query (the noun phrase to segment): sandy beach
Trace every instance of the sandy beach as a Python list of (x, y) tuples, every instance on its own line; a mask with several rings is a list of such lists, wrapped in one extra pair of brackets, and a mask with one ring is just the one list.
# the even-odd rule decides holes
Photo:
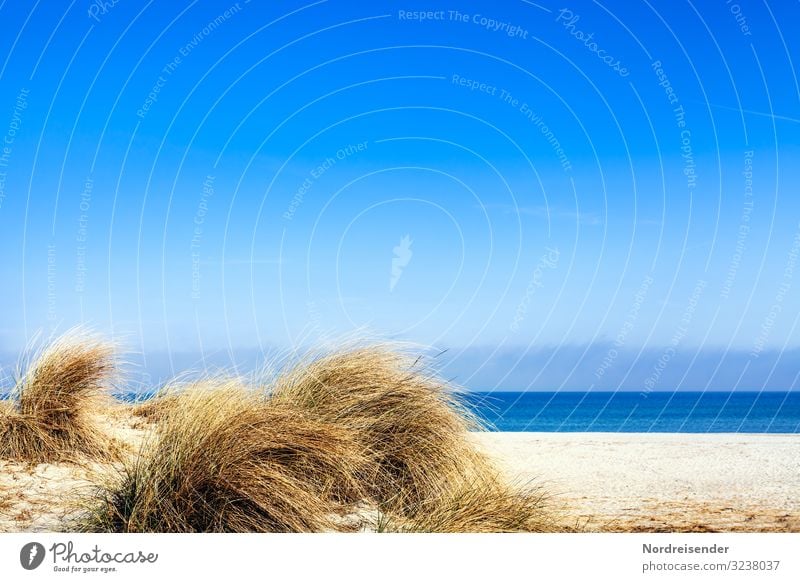
[(554, 501), (561, 504), (567, 520), (573, 519), (587, 531), (795, 531), (800, 531), (800, 435), (697, 434), (655, 433), (482, 433), (475, 439), (496, 460), (509, 476), (534, 480), (555, 496)]
[[(474, 433), (475, 442), (496, 461), (511, 480), (533, 481), (552, 495), (550, 502), (565, 524), (581, 531), (782, 531), (800, 532), (800, 435), (588, 433)], [(61, 531), (74, 506), (75, 500), (91, 491), (92, 483), (114, 468), (96, 464), (81, 466), (64, 463), (29, 465), (0, 460), (0, 531)], [(130, 443), (144, 434), (117, 420), (112, 429), (121, 439)]]

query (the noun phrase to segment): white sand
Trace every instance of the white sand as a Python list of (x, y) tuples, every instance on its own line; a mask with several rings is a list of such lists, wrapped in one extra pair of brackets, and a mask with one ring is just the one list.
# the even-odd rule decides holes
[[(112, 464), (101, 464), (85, 460), (81, 464), (65, 463), (35, 464), (23, 463), (0, 459), (0, 532), (18, 532), (25, 531), (48, 532), (66, 531), (68, 519), (84, 509), (86, 502), (95, 494), (98, 485), (106, 482), (118, 472), (119, 467)], [(145, 436), (144, 424), (141, 420), (132, 418), (127, 414), (121, 412), (101, 419), (106, 431), (114, 437), (116, 445), (133, 454)]]
[(479, 444), (497, 460), (509, 475), (534, 480), (556, 496), (555, 501), (564, 506), (568, 519), (577, 520), (588, 530), (698, 531), (800, 531), (800, 435), (674, 434), (637, 433), (483, 433), (476, 436)]

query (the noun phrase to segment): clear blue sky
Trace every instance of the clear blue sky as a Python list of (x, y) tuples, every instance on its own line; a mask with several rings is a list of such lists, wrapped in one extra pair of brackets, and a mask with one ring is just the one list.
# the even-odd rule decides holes
[(800, 5), (787, 2), (574, 2), (568, 10), (551, 2), (148, 2), (3, 2), (0, 6), (0, 184), (1, 301), (0, 348), (6, 362), (34, 335), (86, 323), (144, 354), (133, 358), (156, 377), (198, 363), (251, 365), (264, 352), (320, 343), (356, 329), (448, 350), (446, 373), (471, 388), (781, 388), (798, 386), (800, 290), (800, 167), (800, 43), (789, 23), (800, 21)]

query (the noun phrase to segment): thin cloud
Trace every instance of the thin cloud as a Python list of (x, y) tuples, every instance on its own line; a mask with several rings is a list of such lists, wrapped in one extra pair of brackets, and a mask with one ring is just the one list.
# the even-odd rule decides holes
[(220, 265), (227, 266), (254, 265), (283, 265), (289, 262), (287, 259), (277, 258), (254, 258), (250, 259), (227, 259), (223, 261), (211, 259), (209, 260), (201, 260), (199, 264), (206, 266), (216, 266)]
[(516, 207), (509, 204), (487, 204), (483, 207), (489, 210), (495, 210), (510, 214), (517, 213), (521, 215), (532, 216), (554, 220), (567, 220), (578, 223), (585, 226), (597, 226), (603, 224), (602, 216), (598, 213), (592, 212), (578, 212), (574, 210), (556, 207), (534, 206), (522, 206)]
[(740, 112), (745, 114), (766, 117), (776, 120), (780, 120), (795, 123), (800, 123), (800, 119), (783, 115), (778, 115), (773, 113), (750, 110), (710, 103), (709, 104), (711, 107), (731, 111)]

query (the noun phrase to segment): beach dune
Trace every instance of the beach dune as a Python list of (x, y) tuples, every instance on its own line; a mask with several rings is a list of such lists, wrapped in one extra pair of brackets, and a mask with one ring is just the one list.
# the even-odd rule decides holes
[[(800, 435), (633, 433), (492, 433), (473, 433), (472, 438), (512, 480), (531, 480), (551, 493), (550, 505), (560, 510), (561, 521), (582, 531), (654, 532), (691, 531), (800, 532)], [(98, 477), (90, 468), (63, 463), (29, 465), (0, 460), (0, 531), (59, 531), (68, 512), (69, 500), (91, 488), (91, 480)]]
[(255, 389), (241, 378), (207, 378), (166, 388), (146, 404), (114, 401), (108, 391), (116, 376), (114, 346), (86, 333), (72, 332), (52, 343), (34, 359), (16, 385), (12, 402), (0, 411), (0, 531), (187, 532), (432, 531), (436, 532), (699, 531), (800, 531), (800, 435), (657, 433), (488, 433), (445, 383), (418, 362), (420, 357), (382, 345), (358, 346), (301, 360)]

